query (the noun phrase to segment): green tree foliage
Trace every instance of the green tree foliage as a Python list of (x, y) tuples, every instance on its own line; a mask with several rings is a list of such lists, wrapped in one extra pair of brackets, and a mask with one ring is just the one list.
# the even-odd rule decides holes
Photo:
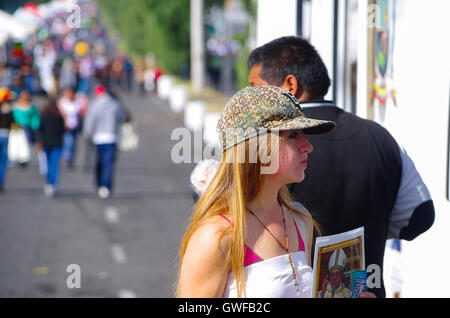
[(189, 59), (190, 5), (189, 0), (113, 0), (97, 0), (104, 16), (107, 24), (111, 29), (118, 33), (123, 44), (129, 53), (136, 56), (144, 56), (150, 53), (154, 55), (158, 64), (162, 66), (167, 72), (178, 73), (180, 67), (189, 63)]
[[(181, 67), (189, 65), (190, 61), (190, 0), (96, 0), (109, 28), (120, 36), (121, 43), (132, 56), (142, 57), (150, 53), (154, 55), (157, 63), (167, 72), (178, 74)], [(239, 88), (245, 86), (248, 74), (246, 59), (249, 52), (245, 47), (245, 40), (250, 34), (246, 34), (239, 39), (244, 48), (236, 62), (237, 79)], [(256, 0), (243, 0), (243, 4), (252, 17), (256, 15)], [(223, 7), (225, 0), (204, 0), (204, 13), (213, 6)]]

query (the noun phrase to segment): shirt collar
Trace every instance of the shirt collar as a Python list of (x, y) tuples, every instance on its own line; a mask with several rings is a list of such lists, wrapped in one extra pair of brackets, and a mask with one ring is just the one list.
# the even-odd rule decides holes
[(304, 108), (314, 107), (323, 106), (335, 106), (334, 102), (329, 100), (323, 100), (319, 101), (310, 101), (300, 102), (301, 107)]

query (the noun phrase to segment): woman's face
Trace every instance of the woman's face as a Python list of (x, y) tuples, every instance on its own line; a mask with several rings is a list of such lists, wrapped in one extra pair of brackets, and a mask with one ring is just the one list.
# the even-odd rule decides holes
[(31, 98), (30, 99), (30, 95), (28, 91), (24, 90), (20, 93), (19, 99), (20, 97), (20, 100), (25, 102), (29, 102)]
[(9, 102), (5, 101), (0, 103), (0, 109), (2, 113), (6, 113), (10, 111), (10, 106)]
[(287, 184), (294, 182), (299, 182), (303, 180), (305, 176), (304, 172), (307, 166), (307, 160), (308, 154), (312, 152), (313, 148), (307, 138), (303, 133), (302, 130), (290, 130), (288, 131), (283, 131), (279, 133), (280, 138), (279, 149), (279, 167), (277, 172), (273, 174), (273, 177), (279, 178), (282, 183)]
[(67, 89), (63, 91), (63, 96), (68, 99), (70, 100), (74, 100), (75, 94), (74, 96), (74, 91), (71, 89)]

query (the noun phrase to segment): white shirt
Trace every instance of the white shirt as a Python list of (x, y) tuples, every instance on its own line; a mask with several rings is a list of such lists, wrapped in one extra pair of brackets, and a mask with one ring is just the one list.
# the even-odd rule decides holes
[[(257, 262), (244, 267), (244, 273), (246, 296), (249, 298), (310, 298), (312, 287), (312, 268), (307, 265), (306, 255), (304, 251), (300, 251), (290, 254), (297, 273), (297, 278), (299, 285), (299, 294), (297, 294), (291, 265), (287, 254)], [(237, 287), (235, 278), (233, 272), (229, 272), (228, 277), (223, 296), (225, 298), (237, 298)]]
[(78, 118), (81, 107), (80, 103), (76, 100), (72, 101), (64, 97), (63, 96), (60, 100), (58, 105), (60, 110), (64, 117), (66, 125), (69, 129), (74, 129), (78, 126), (79, 118)]
[(388, 232), (388, 238), (399, 238), (401, 229), (407, 226), (416, 208), (424, 202), (431, 200), (431, 196), (427, 187), (424, 183), (413, 162), (403, 147), (399, 146), (399, 150), (402, 161), (402, 174), (401, 183), (390, 219), (390, 224)]

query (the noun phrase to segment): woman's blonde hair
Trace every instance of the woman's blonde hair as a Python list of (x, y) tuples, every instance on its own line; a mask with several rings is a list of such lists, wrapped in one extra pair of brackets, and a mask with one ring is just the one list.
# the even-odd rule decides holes
[[(265, 151), (270, 156), (274, 151), (274, 147), (277, 143), (271, 142), (275, 134), (270, 134), (266, 145), (259, 143), (257, 148), (249, 146), (249, 139), (224, 152), (221, 162), (214, 176), (206, 190), (201, 196), (194, 207), (190, 223), (181, 243), (179, 269), (180, 270), (189, 241), (194, 232), (212, 217), (222, 214), (232, 221), (232, 225), (220, 235), (218, 244), (225, 234), (230, 234), (230, 242), (223, 268), (224, 272), (229, 270), (229, 263), (236, 280), (238, 297), (246, 296), (245, 289), (243, 268), (244, 258), (245, 226), (246, 205), (255, 199), (261, 191), (265, 176), (261, 172), (262, 164), (260, 158), (260, 154)], [(311, 218), (303, 214), (292, 204), (293, 200), (286, 186), (282, 186), (278, 194), (279, 201), (293, 211), (306, 217)], [(253, 154), (249, 153), (249, 149), (257, 149), (257, 162), (249, 162), (248, 158)], [(177, 297), (179, 294), (179, 284), (177, 284)]]

